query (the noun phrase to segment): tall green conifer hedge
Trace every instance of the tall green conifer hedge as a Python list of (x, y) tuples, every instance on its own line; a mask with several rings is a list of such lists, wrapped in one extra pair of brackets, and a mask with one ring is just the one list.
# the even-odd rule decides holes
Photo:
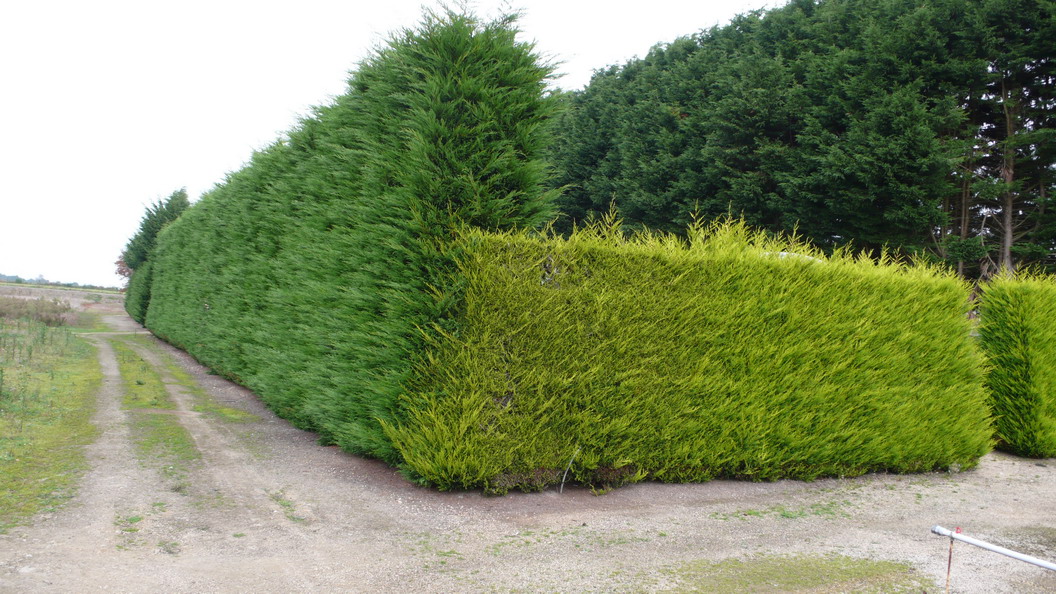
[(993, 279), (986, 285), (981, 306), (980, 339), (991, 363), (986, 383), (992, 392), (990, 400), (998, 442), (997, 447), (1019, 455), (1035, 457), (1056, 457), (1056, 314), (1056, 281), (1053, 277), (1024, 274), (1017, 276), (1001, 276)]
[(395, 462), (399, 460), (379, 422), (399, 423), (403, 413), (397, 397), (424, 345), (422, 328), (453, 328), (452, 304), (456, 303), (449, 246), (454, 228), (464, 224), (494, 230), (537, 226), (550, 217), (552, 197), (540, 189), (545, 169), (538, 157), (547, 142), (543, 128), (556, 106), (544, 87), (550, 71), (526, 44), (516, 41), (512, 17), (485, 24), (463, 14), (428, 15), (418, 29), (400, 32), (351, 76), (349, 91), (308, 119), (285, 140), (255, 155), (251, 163), (206, 196), (160, 237), (147, 326), (214, 368), (254, 388), (277, 412), (348, 450)]
[(464, 319), (459, 333), (439, 336), (409, 385), (406, 401), (408, 421), (388, 429), (411, 472), (442, 488), (482, 487), (493, 492), (540, 488), (559, 481), (571, 461), (569, 478), (601, 486), (649, 478), (667, 481), (698, 481), (721, 477), (765, 479), (852, 475), (881, 470), (902, 472), (973, 466), (990, 447), (991, 431), (982, 383), (981, 354), (970, 339), (965, 285), (950, 273), (841, 255), (828, 259), (803, 244), (767, 239), (735, 224), (691, 231), (688, 245), (671, 236), (641, 236), (628, 240), (611, 228), (596, 227), (564, 239), (519, 233), (470, 233), (459, 269), (466, 281)]
[(705, 480), (719, 475), (765, 479), (971, 466), (990, 445), (979, 354), (968, 338), (965, 285), (946, 273), (838, 255), (827, 260), (800, 243), (767, 240), (736, 225), (690, 232), (690, 244), (669, 236), (624, 237), (612, 224), (562, 238), (527, 233), (551, 218), (552, 196), (543, 191), (545, 127), (556, 105), (543, 86), (550, 71), (515, 36), (511, 18), (488, 23), (451, 13), (427, 17), (418, 29), (399, 34), (352, 75), (349, 90), (210, 192), (159, 234), (151, 260), (147, 327), (213, 368), (253, 389), (279, 414), (349, 451), (379, 457), (440, 488), (533, 489), (557, 482), (568, 463), (572, 480), (607, 486), (649, 477), (667, 481)]

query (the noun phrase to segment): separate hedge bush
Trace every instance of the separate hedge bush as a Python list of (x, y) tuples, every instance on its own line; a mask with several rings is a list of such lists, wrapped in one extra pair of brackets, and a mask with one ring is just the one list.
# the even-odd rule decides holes
[(158, 235), (164, 227), (177, 219), (190, 205), (185, 188), (174, 192), (166, 199), (157, 201), (147, 207), (136, 233), (126, 244), (119, 261), (133, 272), (126, 289), (125, 308), (131, 317), (141, 324), (145, 322), (145, 317), (149, 307), (152, 278), (150, 266)]
[(314, 113), (284, 140), (254, 155), (250, 164), (210, 192), (159, 235), (154, 255), (147, 327), (216, 370), (252, 388), (281, 415), (352, 452), (400, 461), (379, 423), (402, 421), (399, 394), (426, 342), (420, 328), (456, 329), (452, 305), (458, 303), (449, 243), (462, 224), (493, 230), (538, 226), (551, 217), (552, 196), (540, 189), (545, 169), (538, 157), (548, 141), (542, 129), (557, 106), (544, 87), (551, 68), (540, 64), (529, 45), (516, 41), (512, 18), (484, 24), (466, 15), (429, 15), (418, 29), (402, 32), (351, 75), (349, 92)]
[(719, 477), (771, 479), (856, 475), (872, 471), (908, 472), (972, 466), (992, 445), (980, 353), (970, 338), (966, 285), (948, 272), (838, 254), (830, 259), (795, 241), (777, 241), (730, 224), (706, 230), (692, 228), (688, 244), (669, 236), (647, 235), (625, 240), (616, 227), (594, 227), (565, 239), (519, 232), (492, 234), (473, 231), (466, 236), (459, 272), (465, 278), (464, 311), (459, 333), (436, 334), (404, 397), (408, 420), (386, 427), (410, 474), (441, 488), (536, 489), (560, 481), (571, 460), (569, 479), (605, 487), (649, 477), (663, 481), (702, 481)]
[(150, 261), (145, 261), (133, 273), (126, 288), (125, 309), (133, 319), (141, 324), (145, 322), (146, 316), (150, 301), (150, 291), (152, 276), (152, 266)]
[(987, 381), (999, 448), (1022, 456), (1039, 457), (1056, 457), (1056, 314), (1056, 282), (1053, 278), (1025, 274), (1018, 277), (1008, 276), (997, 277), (986, 285), (981, 305), (980, 340), (991, 363)]

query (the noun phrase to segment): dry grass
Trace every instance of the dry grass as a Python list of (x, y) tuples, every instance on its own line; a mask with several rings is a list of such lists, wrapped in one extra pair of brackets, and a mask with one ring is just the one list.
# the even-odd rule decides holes
[(25, 319), (37, 321), (49, 326), (62, 326), (69, 325), (73, 320), (75, 315), (68, 303), (55, 299), (47, 299), (43, 298), (31, 299), (0, 296), (0, 317), (12, 320)]

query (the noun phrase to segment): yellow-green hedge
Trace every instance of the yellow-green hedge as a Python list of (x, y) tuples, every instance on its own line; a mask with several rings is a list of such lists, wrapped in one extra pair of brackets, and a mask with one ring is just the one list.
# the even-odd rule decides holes
[(1051, 276), (1019, 275), (993, 278), (986, 286), (981, 305), (980, 340), (990, 361), (987, 383), (990, 390), (990, 400), (999, 448), (1020, 455), (1034, 457), (1056, 457), (1056, 281)]
[(981, 356), (970, 337), (966, 286), (951, 274), (925, 266), (907, 267), (885, 259), (879, 263), (842, 253), (828, 259), (796, 241), (771, 240), (735, 223), (692, 231), (688, 243), (670, 236), (648, 235), (625, 239), (615, 226), (597, 226), (564, 239), (522, 232), (466, 234), (459, 272), (465, 279), (460, 332), (438, 336), (410, 379), (404, 399), (407, 421), (386, 427), (410, 475), (442, 488), (535, 489), (559, 482), (570, 463), (569, 479), (605, 487), (648, 477), (664, 481), (701, 481), (724, 476), (763, 480), (886, 471), (905, 472), (972, 466), (992, 445)]

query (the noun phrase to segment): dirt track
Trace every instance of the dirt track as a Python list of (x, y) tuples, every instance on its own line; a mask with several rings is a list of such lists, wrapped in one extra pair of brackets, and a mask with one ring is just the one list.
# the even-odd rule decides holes
[[(313, 435), (293, 428), (264, 409), (254, 394), (215, 376), (166, 344), (132, 345), (160, 370), (178, 407), (173, 413), (190, 433), (203, 458), (179, 481), (138, 460), (129, 436), (129, 413), (120, 407), (121, 382), (111, 341), (142, 330), (115, 307), (88, 303), (104, 313), (113, 333), (86, 334), (96, 344), (105, 376), (95, 421), (102, 433), (87, 452), (91, 466), (75, 499), (65, 508), (0, 537), (0, 592), (74, 592), (509, 591), (650, 591), (694, 587), (694, 562), (793, 555), (831, 555), (909, 563), (914, 576), (941, 588), (946, 580), (948, 540), (929, 533), (931, 525), (961, 526), (967, 534), (1049, 560), (1056, 559), (1056, 460), (1028, 460), (995, 453), (985, 457), (977, 470), (955, 474), (884, 475), (806, 482), (746, 483), (725, 481), (688, 485), (639, 484), (598, 497), (581, 488), (489, 499), (476, 493), (438, 493), (413, 486), (385, 466), (318, 445)], [(954, 553), (953, 592), (1056, 592), (1056, 573), (958, 543)], [(217, 402), (260, 415), (260, 422), (231, 423), (191, 411), (190, 396), (165, 370), (164, 357), (174, 357)], [(768, 591), (765, 581), (746, 581), (743, 588)], [(817, 592), (859, 588), (835, 583)]]

